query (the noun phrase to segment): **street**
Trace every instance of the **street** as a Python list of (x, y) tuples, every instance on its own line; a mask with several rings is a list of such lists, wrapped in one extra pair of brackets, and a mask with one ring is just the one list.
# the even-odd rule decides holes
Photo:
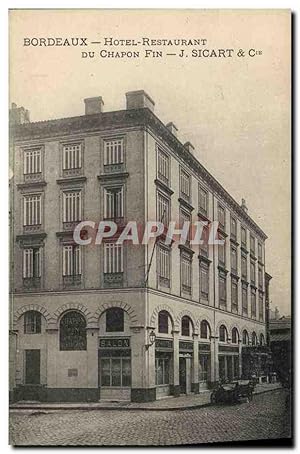
[(285, 408), (286, 393), (283, 389), (254, 396), (253, 402), (230, 406), (215, 406), (196, 409), (169, 411), (111, 410), (55, 410), (51, 411), (15, 410), (10, 411), (10, 443), (16, 446), (41, 445), (63, 446), (70, 445), (98, 445), (102, 446), (131, 445), (174, 445), (234, 441), (285, 438), (290, 437), (288, 413)]

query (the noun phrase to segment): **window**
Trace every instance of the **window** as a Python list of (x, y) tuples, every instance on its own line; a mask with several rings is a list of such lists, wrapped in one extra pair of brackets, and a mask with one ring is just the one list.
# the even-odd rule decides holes
[(170, 200), (166, 197), (159, 193), (157, 193), (157, 221), (160, 222), (164, 223), (166, 226), (169, 222), (170, 218)]
[(24, 334), (40, 334), (41, 332), (41, 315), (39, 312), (35, 311), (26, 311), (24, 315)]
[(123, 309), (119, 308), (110, 308), (106, 310), (106, 332), (123, 332), (124, 330), (124, 313)]
[(63, 170), (80, 169), (82, 166), (82, 145), (80, 144), (68, 144), (63, 146)]
[(201, 214), (207, 215), (208, 213), (208, 194), (200, 185), (199, 188), (199, 210)]
[(209, 268), (207, 264), (202, 262), (200, 264), (200, 294), (201, 298), (208, 300), (209, 290)]
[(169, 179), (170, 175), (169, 168), (170, 164), (169, 163), (169, 156), (166, 154), (160, 149), (158, 149), (157, 158), (157, 178), (164, 183), (169, 186)]
[(41, 248), (27, 248), (23, 250), (23, 277), (24, 279), (29, 278), (37, 278), (41, 277)]
[(119, 219), (124, 217), (124, 194), (123, 187), (117, 187), (113, 188), (105, 188), (104, 211), (104, 215), (105, 219), (110, 219), (114, 220)]
[(181, 195), (184, 199), (189, 200), (190, 200), (190, 175), (187, 174), (184, 170), (180, 169), (180, 189)]
[(239, 336), (237, 328), (234, 327), (232, 330), (232, 342), (233, 344), (237, 344), (239, 340)]
[(168, 334), (169, 332), (169, 315), (167, 311), (160, 311), (158, 315), (158, 331), (159, 333)]
[(255, 332), (253, 332), (252, 335), (251, 339), (252, 341), (252, 345), (255, 346), (257, 345), (257, 336)]
[(60, 322), (60, 350), (64, 351), (79, 350), (86, 350), (87, 346), (86, 335), (86, 323), (85, 319), (82, 314), (76, 311), (70, 311), (65, 314), (62, 318)]
[(160, 281), (160, 283), (164, 283), (169, 286), (170, 282), (170, 250), (159, 245), (158, 250), (158, 273)]
[(226, 275), (222, 273), (222, 275), (220, 272), (219, 277), (219, 302), (220, 306), (222, 306), (226, 305)]
[(200, 338), (203, 339), (209, 339), (210, 333), (210, 328), (208, 322), (206, 320), (202, 320), (200, 326)]
[(225, 229), (225, 209), (220, 205), (218, 205), (218, 221), (220, 226), (224, 231)]
[(63, 276), (80, 276), (81, 274), (81, 249), (79, 245), (66, 245), (64, 246), (63, 247)]
[(104, 143), (104, 166), (109, 165), (122, 164), (124, 161), (124, 150), (123, 139), (115, 139), (113, 140), (105, 140)]
[(247, 278), (247, 258), (246, 256), (242, 254), (241, 257), (241, 270), (242, 278), (246, 280)]
[(243, 345), (249, 345), (249, 336), (247, 330), (243, 330), (243, 334), (242, 341)]
[(192, 271), (192, 263), (190, 258), (185, 256), (181, 255), (181, 276), (182, 290), (191, 293), (191, 289)]
[(255, 239), (251, 234), (250, 236), (250, 251), (254, 256), (255, 254)]
[(232, 272), (237, 273), (237, 251), (235, 247), (231, 247), (231, 268)]
[(236, 279), (232, 279), (231, 284), (231, 305), (232, 312), (238, 313), (238, 284)]
[(263, 270), (261, 265), (258, 265), (258, 285), (261, 290), (263, 286)]
[(209, 374), (209, 370), (210, 356), (201, 354), (199, 357), (199, 381), (202, 382), (207, 382), (208, 380)]
[(68, 222), (76, 222), (81, 220), (81, 191), (72, 191), (70, 192), (64, 192), (63, 195), (63, 221), (64, 223)]
[(224, 237), (220, 236), (220, 240), (223, 240), (223, 244), (218, 244), (218, 252), (219, 264), (223, 266), (225, 266), (226, 256), (226, 248), (225, 250), (226, 245), (226, 241)]
[(206, 257), (208, 257), (208, 248), (209, 234), (209, 230), (208, 226), (204, 226), (203, 229), (201, 238), (202, 242), (200, 245), (200, 254)]
[(235, 240), (236, 240), (237, 232), (237, 226), (236, 219), (232, 217), (231, 218), (231, 238)]
[(226, 325), (221, 325), (219, 329), (219, 341), (222, 342), (227, 342), (228, 335), (227, 334), (227, 330), (225, 326)]
[(252, 289), (251, 292), (251, 316), (252, 318), (256, 318), (256, 293), (254, 289)]
[(155, 358), (155, 362), (156, 380), (156, 385), (166, 385), (170, 383), (170, 371), (169, 373), (170, 367), (170, 360), (168, 356), (163, 357), (162, 355), (161, 357), (159, 357)]
[(263, 334), (261, 332), (260, 337), (260, 345), (265, 345), (265, 339)]
[(248, 314), (248, 295), (247, 286), (244, 284), (242, 284), (242, 314), (247, 316)]
[(24, 175), (35, 174), (43, 172), (42, 171), (41, 154), (41, 150), (42, 149), (38, 148), (37, 149), (27, 150), (24, 153)]
[(241, 241), (242, 247), (243, 245), (246, 249), (247, 245), (247, 238), (246, 229), (243, 227), (241, 227)]
[(24, 226), (42, 225), (41, 224), (41, 196), (40, 194), (38, 195), (32, 195), (24, 196)]
[(184, 336), (190, 336), (190, 320), (188, 316), (183, 316), (181, 322), (181, 335)]
[(114, 242), (115, 243), (104, 243), (104, 273), (123, 273), (123, 246), (122, 244), (118, 244)]
[(261, 293), (259, 293), (259, 320), (262, 321), (263, 321), (264, 316), (263, 315), (263, 294)]
[(261, 262), (263, 262), (262, 245), (261, 243), (260, 243), (258, 243), (258, 260)]
[(190, 225), (191, 227), (191, 214), (188, 212), (182, 209), (180, 209), (180, 228), (182, 228), (184, 227), (184, 223), (186, 223), (188, 222), (189, 227), (187, 237), (187, 242), (189, 245), (190, 240), (190, 236), (191, 230)]
[(250, 264), (250, 276), (251, 284), (255, 284), (255, 263), (251, 261)]
[(130, 357), (110, 357), (106, 358), (101, 358), (100, 366), (101, 370), (101, 387), (129, 387), (131, 384), (131, 361)]

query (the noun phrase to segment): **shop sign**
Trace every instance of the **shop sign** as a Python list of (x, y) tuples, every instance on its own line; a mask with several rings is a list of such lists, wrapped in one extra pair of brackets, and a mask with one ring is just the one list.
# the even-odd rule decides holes
[(179, 341), (179, 350), (188, 351), (193, 351), (193, 342)]
[(155, 344), (155, 348), (158, 349), (173, 350), (173, 340), (163, 339), (158, 339), (156, 338)]
[(199, 351), (210, 351), (210, 344), (207, 344), (199, 343)]
[(229, 346), (223, 345), (219, 345), (219, 352), (234, 352), (239, 353), (239, 347), (236, 347), (228, 345)]
[(129, 348), (130, 346), (130, 339), (128, 338), (100, 338), (99, 343), (99, 348)]

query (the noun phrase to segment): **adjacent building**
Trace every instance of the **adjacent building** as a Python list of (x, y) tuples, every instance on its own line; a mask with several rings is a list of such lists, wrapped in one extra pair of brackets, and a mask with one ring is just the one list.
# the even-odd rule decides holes
[[(154, 101), (143, 90), (126, 93), (126, 110), (104, 113), (102, 97), (85, 99), (85, 115), (39, 122), (29, 122), (29, 112), (13, 104), (11, 112), (11, 151), (13, 159), (13, 178), (11, 182), (12, 267), (11, 272), (11, 367), (10, 382), (13, 399), (38, 399), (50, 401), (96, 401), (100, 399), (147, 401), (182, 393), (196, 393), (220, 380), (232, 380), (242, 376), (242, 349), (265, 344), (265, 234), (249, 215), (245, 202), (237, 203), (195, 157), (192, 143), (183, 144), (177, 139), (177, 127), (171, 122), (166, 125), (154, 114)], [(158, 220), (167, 225), (170, 220), (180, 222), (201, 220), (207, 222), (218, 221), (218, 237), (225, 240), (225, 245), (192, 245), (189, 235), (185, 244), (164, 244), (164, 235), (144, 246), (127, 243), (120, 247), (113, 237), (99, 245), (79, 246), (73, 239), (74, 228), (81, 220), (112, 220), (118, 223), (120, 233), (128, 221), (136, 221), (142, 229), (146, 222)]]

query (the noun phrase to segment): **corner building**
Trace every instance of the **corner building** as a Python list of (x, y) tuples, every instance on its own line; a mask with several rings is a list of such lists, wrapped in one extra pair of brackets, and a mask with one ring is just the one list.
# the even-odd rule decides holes
[[(232, 380), (243, 376), (242, 350), (265, 344), (265, 233), (248, 215), (245, 203), (238, 204), (194, 156), (194, 149), (191, 143), (182, 144), (177, 137), (177, 128), (173, 123), (163, 124), (154, 113), (154, 102), (143, 90), (126, 93), (126, 110), (104, 113), (102, 97), (85, 99), (85, 115), (68, 118), (30, 123), (28, 111), (13, 104), (11, 111), (11, 141), (13, 168), (11, 183), (11, 282), (10, 387), (12, 400), (29, 399), (49, 401), (97, 401), (101, 399), (151, 401), (165, 396), (199, 392), (220, 380)], [(128, 243), (121, 246), (112, 238), (99, 245), (79, 246), (73, 242), (73, 228), (82, 220), (116, 220), (121, 231), (128, 221), (136, 221), (143, 227), (146, 221), (219, 221), (219, 238), (225, 239), (225, 247), (204, 244), (192, 247), (188, 238), (186, 244), (173, 243), (168, 248), (161, 239), (146, 246)]]

